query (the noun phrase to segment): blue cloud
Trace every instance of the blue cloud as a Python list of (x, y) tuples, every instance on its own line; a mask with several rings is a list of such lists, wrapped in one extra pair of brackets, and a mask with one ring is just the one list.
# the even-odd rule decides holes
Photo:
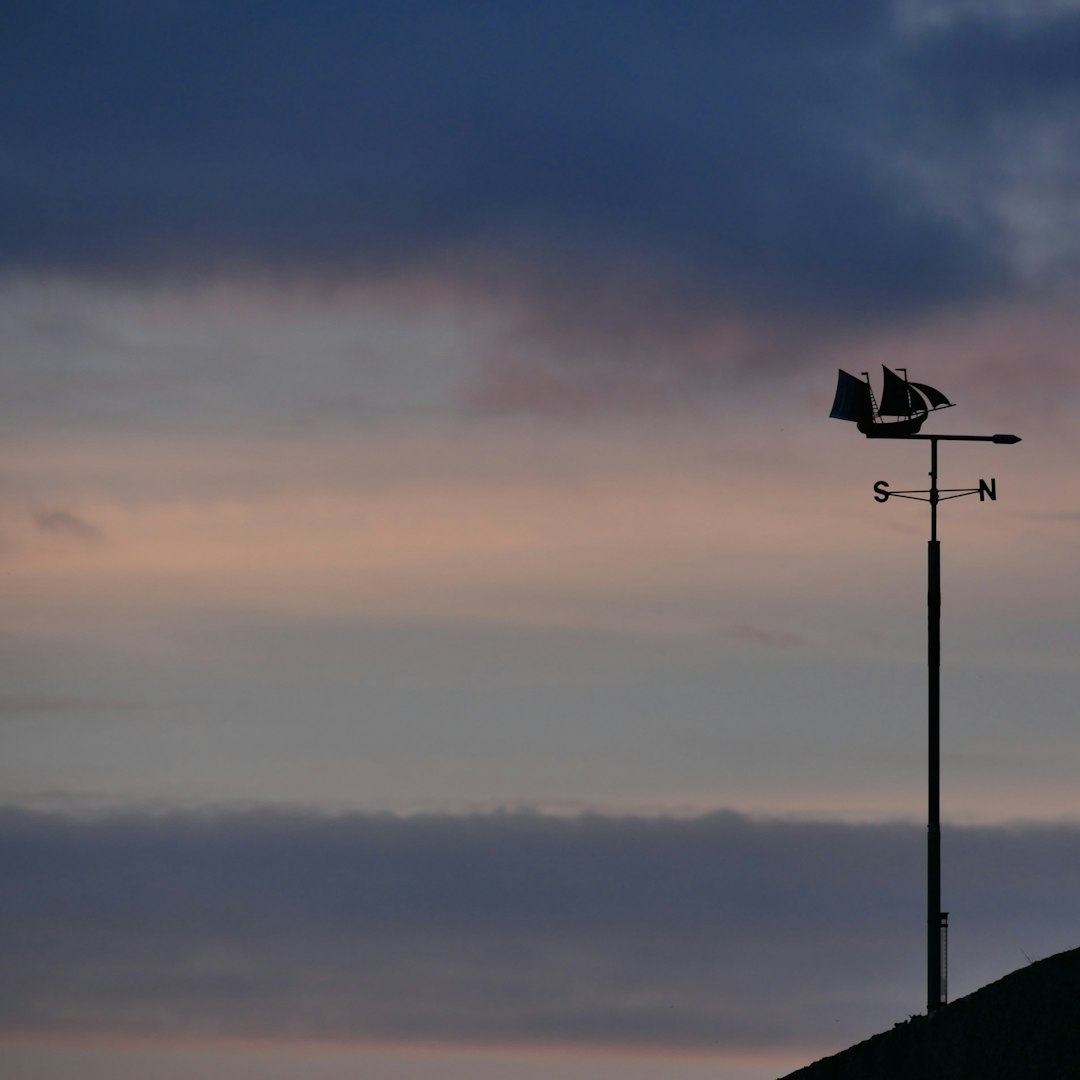
[[(841, 1045), (914, 1012), (922, 995), (922, 829), (915, 826), (757, 821), (726, 812), (688, 819), (541, 816), (531, 813), (321, 816), (282, 808), (194, 814), (125, 814), (88, 820), (10, 810), (0, 815), (0, 849), (7, 871), (0, 886), (0, 949), (13, 993), (0, 1001), (0, 1026), (12, 1030), (570, 1043), (575, 1042), (717, 1047), (814, 1042), (828, 1029)], [(952, 967), (970, 989), (1034, 957), (1074, 945), (1076, 905), (1080, 898), (1080, 832), (1073, 826), (949, 830), (947, 890), (959, 933)]]
[(538, 262), (575, 279), (614, 273), (627, 265), (650, 266), (678, 292), (773, 304), (823, 304), (864, 315), (976, 293), (1003, 283), (1008, 273), (992, 236), (975, 236), (896, 180), (889, 166), (925, 124), (965, 132), (1026, 97), (1059, 101), (1075, 92), (1076, 70), (1062, 41), (1076, 35), (1079, 18), (1062, 26), (973, 30), (964, 22), (937, 36), (903, 37), (885, 0), (845, 0), (824, 11), (778, 1), (748, 5), (615, 3), (533, 5), (410, 3), (142, 4), (115, 0), (91, 6), (59, 2), (21, 6), (8, 15), (1, 58), (7, 167), (0, 191), (7, 268), (188, 272), (252, 266), (284, 272), (375, 273), (446, 257)]

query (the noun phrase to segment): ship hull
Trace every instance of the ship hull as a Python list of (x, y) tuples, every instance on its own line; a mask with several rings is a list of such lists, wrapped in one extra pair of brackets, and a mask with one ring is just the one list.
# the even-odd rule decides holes
[(894, 421), (872, 420), (860, 420), (857, 424), (858, 430), (869, 438), (894, 438), (903, 437), (917, 433), (925, 420), (928, 414), (924, 413), (915, 416)]

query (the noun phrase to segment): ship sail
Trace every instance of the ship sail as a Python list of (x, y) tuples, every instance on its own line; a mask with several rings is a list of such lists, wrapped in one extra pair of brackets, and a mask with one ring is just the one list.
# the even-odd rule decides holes
[(949, 401), (945, 395), (933, 387), (926, 384), (911, 382), (910, 386), (916, 388), (919, 393), (928, 401), (932, 409), (952, 406), (953, 403)]
[(910, 383), (883, 365), (884, 380), (880, 406), (877, 413), (881, 416), (909, 417), (919, 413), (929, 412), (929, 404)]
[(870, 385), (840, 368), (838, 375), (837, 389), (830, 417), (856, 422), (867, 423), (872, 422), (874, 413)]

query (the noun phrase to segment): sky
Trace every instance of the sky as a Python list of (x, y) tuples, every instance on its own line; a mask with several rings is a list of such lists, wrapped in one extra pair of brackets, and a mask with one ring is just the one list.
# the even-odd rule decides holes
[(1021, 435), (1019, 445), (942, 444), (942, 486), (996, 481), (997, 500), (959, 499), (941, 507), (943, 905), (950, 910), (950, 994), (954, 997), (1080, 941), (1080, 748), (1075, 735), (1080, 364), (1080, 4), (1074, 0), (737, 0), (731, 3), (251, 0), (12, 0), (0, 18), (0, 846), (6, 871), (0, 882), (0, 1059), (18, 1080), (310, 1077), (314, 1080), (769, 1080), (920, 1012), (924, 1001), (926, 506), (874, 499), (874, 483), (919, 489), (929, 466), (926, 445), (872, 440), (828, 416), (837, 372), (904, 368), (957, 403), (927, 420), (927, 432)]

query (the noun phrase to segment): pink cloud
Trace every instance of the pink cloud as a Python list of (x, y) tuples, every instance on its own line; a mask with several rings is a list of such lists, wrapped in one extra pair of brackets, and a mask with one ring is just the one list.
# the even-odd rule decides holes
[(93, 542), (102, 539), (102, 531), (94, 524), (86, 518), (69, 510), (56, 507), (38, 509), (32, 514), (33, 524), (39, 532), (57, 536), (68, 537), (85, 542)]
[(569, 419), (605, 413), (655, 414), (717, 408), (738, 398), (740, 411), (759, 404), (761, 399), (796, 370), (812, 368), (825, 355), (831, 355), (835, 331), (825, 325), (731, 310), (687, 312), (648, 294), (639, 308), (600, 305), (589, 322), (558, 305), (518, 313), (518, 321), (497, 335), (473, 378), (463, 386), (461, 397), (467, 408), (482, 413), (514, 413)]

